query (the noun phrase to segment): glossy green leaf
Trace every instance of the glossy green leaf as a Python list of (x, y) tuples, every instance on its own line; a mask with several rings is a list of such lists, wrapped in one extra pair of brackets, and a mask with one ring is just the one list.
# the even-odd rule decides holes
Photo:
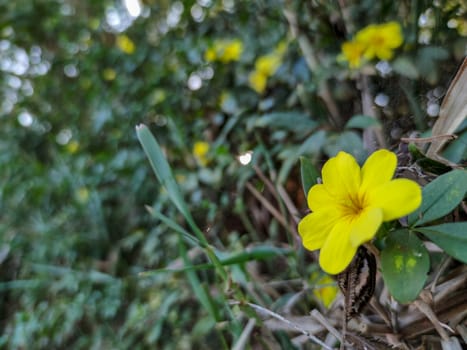
[(414, 233), (410, 233), (407, 229), (403, 229), (390, 233), (387, 239), (385, 248), (381, 254), (381, 265), (383, 278), (392, 296), (401, 303), (407, 303), (417, 298), (426, 281), (430, 265), (428, 252), (421, 241), (417, 237)]
[(301, 175), (301, 179), (304, 192), (305, 196), (307, 196), (308, 192), (311, 187), (317, 183), (317, 180), (320, 175), (319, 171), (318, 171), (309, 158), (305, 157), (300, 157)]
[(376, 126), (381, 126), (380, 122), (376, 119), (370, 116), (366, 115), (355, 115), (346, 123), (345, 128), (352, 128), (365, 129), (369, 127)]
[(416, 228), (416, 230), (422, 233), (441, 248), (448, 254), (457, 259), (467, 264), (467, 222), (458, 222), (456, 223), (447, 223), (439, 225)]
[(420, 226), (425, 223), (441, 218), (451, 212), (464, 198), (467, 188), (467, 171), (465, 170), (456, 169), (442, 175), (424, 187), (422, 193), (423, 200), (420, 208), (409, 216), (408, 221), (410, 225)]

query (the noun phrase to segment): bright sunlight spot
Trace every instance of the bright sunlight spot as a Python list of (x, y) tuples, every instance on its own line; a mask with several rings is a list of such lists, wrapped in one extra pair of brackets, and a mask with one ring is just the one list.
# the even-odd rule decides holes
[(138, 17), (141, 13), (142, 10), (140, 1), (138, 0), (124, 0), (124, 4), (129, 14), (134, 18)]
[(252, 158), (253, 151), (248, 151), (238, 156), (238, 158), (239, 162), (243, 165), (247, 165), (251, 162)]

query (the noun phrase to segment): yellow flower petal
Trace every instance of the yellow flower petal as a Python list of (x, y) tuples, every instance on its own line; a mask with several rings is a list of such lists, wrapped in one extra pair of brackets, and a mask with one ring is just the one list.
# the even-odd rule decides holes
[(328, 275), (319, 276), (318, 272), (314, 272), (311, 277), (314, 284), (313, 293), (318, 300), (321, 301), (326, 308), (330, 308), (329, 307), (335, 299), (338, 293), (339, 289), (336, 284), (336, 281)]
[(351, 227), (350, 223), (345, 220), (340, 220), (334, 227), (321, 249), (319, 260), (320, 265), (324, 271), (330, 274), (337, 274), (343, 271), (350, 263), (356, 252), (357, 248), (352, 245), (349, 238)]
[(377, 188), (368, 194), (369, 205), (373, 207), (380, 207), (383, 211), (383, 221), (388, 221), (408, 215), (420, 206), (422, 199), (421, 190), (419, 185), (413, 181), (408, 179), (395, 179)]
[(335, 207), (335, 200), (333, 196), (327, 191), (327, 187), (322, 184), (317, 184), (312, 187), (309, 191), (307, 197), (308, 206), (312, 211), (316, 211), (328, 207)]
[(216, 52), (214, 48), (209, 48), (205, 51), (204, 55), (204, 59), (208, 62), (212, 62), (215, 61), (217, 57)]
[(397, 163), (397, 158), (394, 153), (384, 149), (372, 153), (366, 161), (362, 168), (362, 184), (360, 189), (360, 193), (368, 189), (373, 187), (377, 187), (391, 180), (394, 175), (396, 169)]
[(391, 60), (394, 54), (392, 50), (390, 48), (386, 47), (378, 47), (376, 48), (367, 50), (365, 53), (365, 58), (369, 59), (373, 57), (377, 57), (381, 60)]
[(335, 212), (325, 211), (321, 211), (319, 212), (314, 212), (307, 215), (299, 222), (298, 227), (298, 232), (302, 238), (302, 242), (305, 248), (309, 250), (315, 250), (320, 248), (324, 244), (325, 240), (332, 228), (333, 228), (338, 217)]
[(353, 246), (357, 247), (366, 242), (370, 241), (375, 235), (381, 224), (383, 220), (383, 212), (381, 208), (368, 207), (363, 210), (360, 214), (357, 220), (352, 223), (352, 227), (350, 233), (350, 241)]
[(233, 61), (238, 61), (240, 58), (243, 51), (243, 44), (240, 40), (236, 39), (229, 42), (226, 42), (224, 46), (221, 51), (222, 51), (220, 56), (219, 59), (221, 62), (226, 63)]
[(122, 34), (123, 35), (118, 35), (116, 38), (116, 44), (119, 49), (123, 52), (127, 54), (133, 54), (135, 51), (136, 47), (133, 41), (126, 35)]
[(277, 70), (280, 67), (282, 58), (280, 55), (274, 54), (268, 54), (270, 55), (265, 55), (258, 58), (255, 63), (255, 69), (260, 72), (264, 74), (266, 76), (272, 76)]
[(379, 25), (370, 25), (364, 28), (357, 33), (355, 40), (365, 46), (364, 57), (369, 60), (377, 57), (383, 60), (387, 60), (393, 58), (393, 50), (398, 47), (403, 43), (403, 37), (400, 25), (396, 22), (391, 22)]
[(249, 78), (249, 84), (256, 92), (260, 94), (264, 92), (266, 88), (267, 84), (267, 76), (262, 73), (262, 72), (258, 71), (254, 71), (249, 75), (248, 80)]
[(360, 168), (354, 157), (347, 153), (340, 151), (337, 155), (326, 162), (322, 170), (323, 184), (325, 185), (328, 192), (333, 195), (338, 194), (342, 195), (357, 194), (361, 181)]
[(380, 29), (384, 34), (387, 46), (391, 48), (396, 48), (403, 44), (403, 37), (401, 28), (399, 23), (394, 21), (383, 24), (381, 26), (380, 24)]
[(207, 155), (209, 151), (210, 147), (209, 143), (202, 141), (198, 141), (194, 143), (192, 152), (197, 161), (202, 165), (205, 166), (207, 165), (209, 161), (208, 160)]
[(357, 68), (361, 66), (362, 62), (363, 54), (366, 48), (364, 44), (360, 42), (356, 41), (348, 41), (343, 43), (341, 47), (342, 55), (337, 59), (348, 61), (350, 68)]

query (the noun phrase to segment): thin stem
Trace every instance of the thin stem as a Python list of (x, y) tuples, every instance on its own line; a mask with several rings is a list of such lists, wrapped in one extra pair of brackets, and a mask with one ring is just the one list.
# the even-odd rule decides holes
[(260, 192), (255, 189), (248, 181), (245, 185), (248, 190), (252, 193), (254, 197), (258, 199), (265, 208), (271, 213), (282, 226), (288, 230), (297, 234), (297, 233), (294, 227), (290, 227), (290, 226), (286, 220), (277, 209), (273, 206), (271, 204), (266, 198), (260, 194)]

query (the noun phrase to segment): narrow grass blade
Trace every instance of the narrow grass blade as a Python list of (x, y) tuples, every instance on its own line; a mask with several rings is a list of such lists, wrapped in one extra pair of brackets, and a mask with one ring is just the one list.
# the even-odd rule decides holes
[(188, 232), (176, 222), (163, 214), (153, 209), (152, 207), (146, 206), (146, 208), (152, 217), (159, 220), (179, 234), (185, 239), (185, 241), (191, 245), (201, 246), (201, 247), (205, 248), (207, 247), (194, 236)]
[(141, 124), (136, 127), (137, 136), (148, 158), (152, 168), (157, 178), (163, 187), (165, 187), (172, 201), (185, 218), (190, 217), (191, 218), (178, 186), (173, 175), (170, 167), (160, 146), (150, 131), (146, 126)]
[(196, 224), (187, 207), (183, 197), (176, 182), (169, 165), (160, 146), (146, 125), (141, 124), (136, 127), (137, 136), (150, 162), (152, 168), (161, 185), (166, 188), (170, 198), (177, 208), (181, 213), (196, 236), (208, 256), (216, 267), (218, 272), (224, 280), (228, 279), (227, 274), (220, 262), (218, 260), (213, 250), (209, 245), (203, 233)]

